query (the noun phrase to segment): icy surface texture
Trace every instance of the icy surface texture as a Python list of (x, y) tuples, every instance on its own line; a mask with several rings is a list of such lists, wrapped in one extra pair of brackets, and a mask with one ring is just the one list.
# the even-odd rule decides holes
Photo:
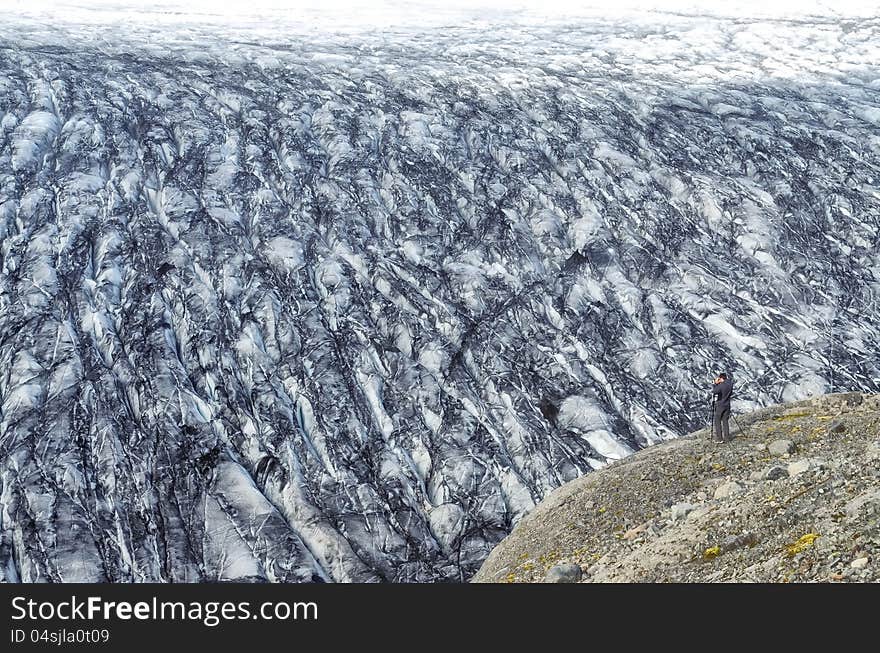
[(127, 21), (114, 23), (6, 19), (0, 27), (0, 575), (22, 581), (410, 581), (467, 579), (518, 518), (555, 487), (638, 448), (705, 426), (707, 382), (723, 367), (736, 375), (739, 409), (832, 391), (879, 388), (880, 244), (880, 27), (876, 20), (751, 20), (660, 15), (623, 21), (482, 25), (342, 34)]

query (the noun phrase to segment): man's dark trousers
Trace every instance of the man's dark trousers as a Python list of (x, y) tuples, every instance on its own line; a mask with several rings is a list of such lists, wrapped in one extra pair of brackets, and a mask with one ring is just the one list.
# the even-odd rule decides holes
[(729, 403), (725, 404), (717, 403), (714, 410), (714, 426), (716, 438), (726, 442), (731, 441), (729, 426), (729, 421), (731, 409)]

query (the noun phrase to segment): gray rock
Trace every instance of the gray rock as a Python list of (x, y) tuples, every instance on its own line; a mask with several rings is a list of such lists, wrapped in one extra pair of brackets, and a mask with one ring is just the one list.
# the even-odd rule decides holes
[(856, 559), (851, 562), (851, 567), (854, 569), (863, 569), (867, 566), (869, 562), (869, 558), (865, 557), (860, 558)]
[(871, 489), (861, 493), (847, 502), (844, 508), (845, 513), (850, 521), (857, 520), (862, 515), (867, 518), (875, 518), (880, 517), (880, 489)]
[(787, 478), (789, 475), (788, 469), (783, 467), (777, 466), (773, 466), (764, 472), (766, 479), (773, 481), (785, 478)]
[(843, 421), (838, 419), (831, 422), (828, 427), (828, 433), (838, 434), (842, 433), (846, 431), (846, 426)]
[(728, 536), (721, 542), (720, 547), (724, 552), (729, 551), (735, 549), (737, 545), (737, 536)]
[(716, 489), (714, 495), (714, 499), (722, 499), (732, 497), (742, 493), (744, 491), (744, 487), (739, 483), (735, 481), (731, 481), (723, 484)]
[(676, 522), (683, 519), (692, 511), (697, 507), (695, 505), (688, 503), (679, 503), (672, 506), (671, 513), (672, 521)]
[(811, 461), (807, 459), (802, 460), (791, 463), (787, 466), (787, 474), (791, 477), (795, 477), (811, 469), (812, 465)]
[(772, 441), (768, 446), (768, 451), (771, 455), (778, 456), (792, 453), (797, 449), (791, 440), (783, 439)]
[(747, 532), (739, 535), (733, 535), (724, 539), (720, 545), (722, 550), (726, 552), (731, 551), (746, 546), (752, 546), (757, 543), (757, 539), (754, 533)]
[(556, 565), (547, 572), (545, 579), (545, 583), (577, 583), (582, 579), (583, 575), (582, 569), (579, 565), (570, 563), (566, 563)]

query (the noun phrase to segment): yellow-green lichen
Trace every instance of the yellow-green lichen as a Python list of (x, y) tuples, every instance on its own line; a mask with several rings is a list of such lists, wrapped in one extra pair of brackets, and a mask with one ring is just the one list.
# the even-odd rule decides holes
[(717, 557), (720, 553), (720, 546), (716, 545), (717, 546), (710, 547), (705, 550), (703, 554), (703, 560), (711, 560)]
[(793, 556), (809, 548), (820, 535), (815, 533), (807, 533), (800, 538), (794, 543), (786, 547), (786, 552), (788, 556)]

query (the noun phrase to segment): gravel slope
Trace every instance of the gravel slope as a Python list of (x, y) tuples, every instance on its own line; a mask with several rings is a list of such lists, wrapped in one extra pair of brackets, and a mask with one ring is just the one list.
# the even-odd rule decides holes
[[(555, 566), (572, 562), (581, 568), (583, 582), (768, 582), (879, 581), (880, 534), (880, 396), (848, 392), (777, 406), (739, 417), (743, 430), (730, 445), (710, 442), (705, 430), (681, 439), (651, 447), (558, 489), (517, 525), (513, 532), (494, 550), (473, 580), (477, 582), (541, 582)], [(572, 568), (559, 567), (550, 576), (571, 576)]]

